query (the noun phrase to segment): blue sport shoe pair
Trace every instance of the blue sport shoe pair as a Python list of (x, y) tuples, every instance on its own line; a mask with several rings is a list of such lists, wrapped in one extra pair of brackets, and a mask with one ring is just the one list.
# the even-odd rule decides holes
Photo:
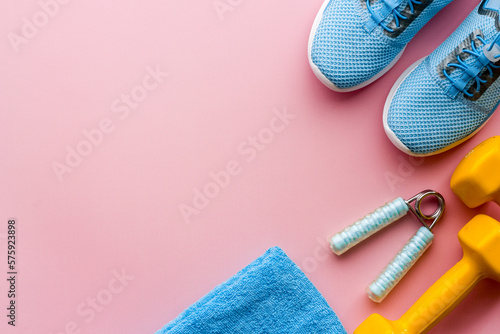
[[(448, 39), (427, 57), (410, 66), (397, 81), (387, 98), (383, 118), (384, 128), (390, 140), (401, 150), (411, 155), (423, 156), (435, 154), (448, 150), (474, 135), (490, 117), (500, 101), (500, 0), (483, 0)], [(405, 46), (422, 26), (452, 0), (326, 0), (316, 18), (309, 42), (309, 60), (314, 73), (328, 87), (337, 91), (349, 91), (363, 87), (374, 81), (390, 69), (402, 54)]]

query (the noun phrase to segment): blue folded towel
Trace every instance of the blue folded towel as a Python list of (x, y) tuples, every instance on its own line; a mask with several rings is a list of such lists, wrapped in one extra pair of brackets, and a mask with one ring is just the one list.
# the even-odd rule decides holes
[(303, 334), (316, 333), (338, 333), (347, 334), (336, 315), (319, 292), (303, 273), (278, 246), (270, 249), (264, 254), (227, 281), (217, 287), (183, 312), (174, 320), (155, 333), (157, 334), (174, 333), (204, 334), (213, 333), (299, 333)]

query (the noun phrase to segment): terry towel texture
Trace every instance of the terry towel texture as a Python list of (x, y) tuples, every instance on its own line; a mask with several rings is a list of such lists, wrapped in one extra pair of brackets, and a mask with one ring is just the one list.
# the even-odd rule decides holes
[(347, 334), (334, 312), (329, 306), (324, 298), (303, 273), (278, 246), (270, 249), (264, 254), (227, 281), (217, 287), (183, 312), (174, 320), (155, 333), (157, 334), (174, 333), (204, 334), (211, 333), (299, 333), (303, 334), (338, 333)]

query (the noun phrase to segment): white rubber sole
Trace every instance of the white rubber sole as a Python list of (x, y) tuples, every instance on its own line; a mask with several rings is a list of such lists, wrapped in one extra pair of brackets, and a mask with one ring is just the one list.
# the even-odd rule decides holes
[(385, 68), (376, 75), (370, 79), (356, 86), (351, 87), (347, 88), (340, 88), (334, 85), (320, 70), (317, 65), (313, 63), (311, 54), (313, 41), (318, 27), (321, 20), (323, 16), (324, 11), (331, 0), (325, 0), (317, 14), (313, 23), (309, 37), (308, 44), (308, 58), (310, 66), (313, 72), (318, 79), (327, 87), (332, 90), (339, 92), (348, 92), (357, 90), (366, 86), (372, 83), (381, 77), (391, 69), (397, 62), (401, 57), (406, 47), (406, 45), (401, 51)]
[(402, 82), (426, 57), (424, 57), (411, 65), (407, 68), (397, 80), (393, 86), (387, 98), (384, 106), (383, 119), (383, 126), (386, 133), (389, 139), (398, 149), (407, 154), (412, 156), (419, 157), (423, 157), (435, 155), (442, 153), (451, 149), (461, 144), (469, 139), (479, 132), (486, 124), (491, 117), (487, 120), (477, 129), (472, 133), (466, 137), (440, 150), (429, 153), (422, 154), (418, 154), (413, 152), (405, 145), (401, 142), (390, 128), (387, 121), (388, 113), (389, 108), (392, 102), (392, 100)]

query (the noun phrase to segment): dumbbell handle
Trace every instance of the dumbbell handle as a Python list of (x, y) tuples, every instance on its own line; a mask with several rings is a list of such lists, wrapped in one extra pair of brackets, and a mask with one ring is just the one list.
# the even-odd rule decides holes
[(378, 314), (372, 314), (355, 330), (354, 334), (416, 334), (425, 333), (429, 330), (457, 306), (460, 302), (474, 287), (485, 275), (471, 257), (465, 255), (462, 259), (427, 290), (405, 314), (400, 319), (393, 321), (388, 320)]

